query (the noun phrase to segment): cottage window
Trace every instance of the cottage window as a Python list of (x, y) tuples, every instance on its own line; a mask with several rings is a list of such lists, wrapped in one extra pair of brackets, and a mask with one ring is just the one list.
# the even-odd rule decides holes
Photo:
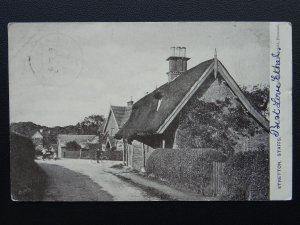
[(115, 135), (114, 134), (114, 128), (111, 128), (111, 136)]
[(158, 111), (160, 107), (162, 99), (159, 99), (158, 102), (156, 111)]

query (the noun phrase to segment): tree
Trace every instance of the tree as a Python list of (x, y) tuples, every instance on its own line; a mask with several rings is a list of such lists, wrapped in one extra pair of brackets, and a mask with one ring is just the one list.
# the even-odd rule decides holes
[(257, 109), (261, 114), (268, 118), (269, 114), (268, 104), (269, 102), (269, 86), (259, 84), (261, 85), (255, 85), (248, 90), (247, 91), (247, 87), (243, 86), (242, 89), (243, 92), (246, 97)]
[(67, 142), (66, 145), (67, 150), (72, 151), (77, 151), (81, 149), (81, 146), (75, 141), (70, 141), (72, 142)]
[[(254, 135), (256, 127), (256, 124), (246, 110), (235, 96), (225, 97), (224, 101), (218, 100), (214, 102), (206, 102), (195, 97), (191, 99), (190, 103), (185, 107), (179, 117), (178, 140), (178, 147), (183, 148), (187, 147), (194, 148), (212, 148), (219, 149), (225, 153), (230, 154), (234, 152), (234, 147), (237, 143), (237, 140), (242, 136), (250, 137)], [(244, 87), (243, 91), (253, 105), (262, 113), (267, 111), (268, 95), (268, 87), (256, 85), (248, 91)]]
[(90, 115), (92, 116), (85, 117), (83, 121), (79, 123), (77, 123), (76, 127), (78, 135), (79, 134), (98, 134), (99, 128), (103, 125), (104, 121), (104, 116), (102, 115)]

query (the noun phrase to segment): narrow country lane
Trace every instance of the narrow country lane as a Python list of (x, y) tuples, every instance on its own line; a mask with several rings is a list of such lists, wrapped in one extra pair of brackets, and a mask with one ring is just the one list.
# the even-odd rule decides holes
[(45, 196), (44, 201), (155, 201), (160, 200), (160, 198), (152, 195), (141, 189), (133, 185), (122, 180), (109, 172), (111, 165), (118, 164), (121, 162), (104, 161), (98, 164), (90, 160), (68, 159), (56, 160), (58, 161), (50, 160), (45, 161), (37, 160), (37, 162), (47, 174), (49, 179), (48, 186), (45, 192)]

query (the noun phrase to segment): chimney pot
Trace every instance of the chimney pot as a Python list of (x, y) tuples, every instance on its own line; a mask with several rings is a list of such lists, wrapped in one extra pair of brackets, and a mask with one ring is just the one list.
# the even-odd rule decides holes
[(170, 52), (170, 56), (175, 56), (175, 47), (171, 47), (170, 49), (171, 51)]
[(176, 55), (174, 56), (180, 56), (180, 47), (176, 47)]
[(169, 72), (167, 72), (169, 82), (173, 80), (187, 70), (187, 61), (190, 59), (186, 57), (186, 47), (181, 47), (177, 46), (179, 47), (171, 47), (171, 54), (167, 61), (169, 61)]
[(186, 47), (182, 47), (181, 53), (182, 51), (182, 57), (186, 57)]
[(130, 101), (127, 102), (127, 106), (132, 106), (134, 102), (133, 103), (132, 95), (130, 98)]

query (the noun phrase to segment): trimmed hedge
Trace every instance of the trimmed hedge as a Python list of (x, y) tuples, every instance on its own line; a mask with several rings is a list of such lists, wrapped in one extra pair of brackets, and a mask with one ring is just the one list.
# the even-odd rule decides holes
[(11, 177), (11, 195), (13, 200), (30, 201), (37, 200), (41, 200), (43, 196), (45, 187), (47, 183), (47, 177), (45, 173), (34, 161), (35, 155), (35, 151), (34, 146), (31, 140), (27, 138), (17, 134), (11, 132), (10, 139), (10, 155)]
[(203, 194), (204, 196), (208, 196), (212, 195), (211, 183), (212, 173), (213, 166), (211, 162), (216, 161), (224, 162), (227, 157), (222, 153), (213, 149), (156, 149), (149, 157), (146, 163), (146, 170), (147, 174), (152, 174), (159, 178), (164, 179), (175, 185), (179, 185), (199, 193)]
[(102, 156), (105, 156), (108, 160), (121, 161), (123, 160), (123, 153), (122, 151), (112, 150), (107, 150), (102, 152)]
[(223, 193), (221, 198), (224, 200), (269, 200), (269, 152), (262, 150), (260, 151), (256, 151), (240, 152), (235, 154), (226, 162), (224, 170), (224, 183), (226, 187), (226, 191)]

